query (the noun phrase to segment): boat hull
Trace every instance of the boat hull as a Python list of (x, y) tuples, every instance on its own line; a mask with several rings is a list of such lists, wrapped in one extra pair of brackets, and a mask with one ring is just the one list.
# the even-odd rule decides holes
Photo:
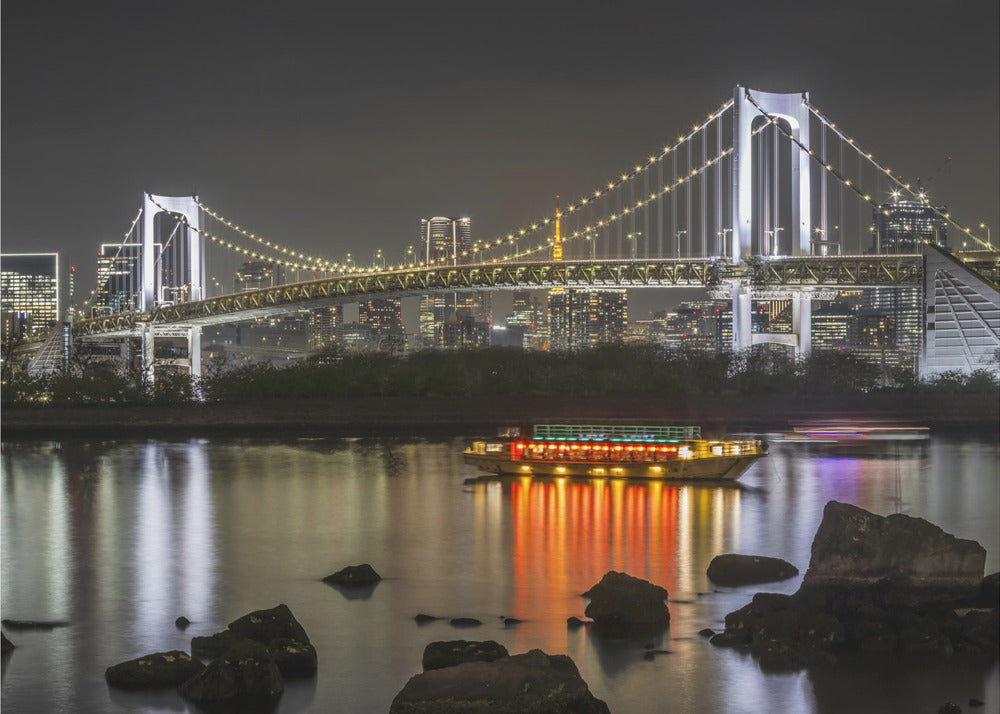
[(724, 456), (675, 460), (651, 463), (542, 461), (534, 460), (513, 460), (506, 454), (484, 454), (466, 450), (464, 454), (465, 462), (489, 473), (500, 475), (601, 478), (635, 478), (657, 480), (736, 480), (758, 459), (766, 455), (762, 453), (734, 456)]

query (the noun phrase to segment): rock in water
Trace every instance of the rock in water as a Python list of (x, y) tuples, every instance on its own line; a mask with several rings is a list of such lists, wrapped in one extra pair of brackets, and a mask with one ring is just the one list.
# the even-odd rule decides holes
[(424, 671), (454, 666), (465, 662), (482, 661), (488, 662), (509, 656), (507, 649), (494, 641), (474, 641), (458, 640), (456, 641), (447, 641), (431, 642), (426, 646), (423, 654), (422, 665)]
[(370, 587), (376, 585), (382, 578), (373, 568), (370, 564), (365, 563), (357, 566), (348, 566), (337, 572), (323, 578), (323, 581), (331, 584), (348, 587)]
[(239, 639), (244, 638), (254, 640), (266, 646), (276, 639), (289, 639), (308, 644), (310, 640), (304, 629), (286, 605), (280, 604), (274, 608), (252, 612), (230, 623), (228, 629)]
[(185, 629), (191, 624), (189, 619), (184, 616), (179, 616), (175, 621), (175, 626), (180, 629)]
[(792, 595), (757, 593), (748, 605), (727, 615), (725, 631), (710, 638), (713, 645), (747, 647), (764, 667), (793, 668), (836, 661), (842, 655), (853, 656), (857, 653), (884, 653), (910, 657), (992, 659), (997, 655), (1000, 626), (997, 608), (962, 612), (955, 609), (987, 590), (981, 575), (986, 554), (978, 543), (955, 538), (922, 519), (896, 515), (883, 518), (853, 506), (830, 501), (813, 543), (810, 567), (799, 590)]
[(411, 678), (391, 703), (390, 714), (437, 714), (443, 712), (480, 712), (484, 714), (534, 714), (572, 712), (576, 714), (610, 714), (607, 705), (592, 695), (572, 660), (564, 655), (549, 655), (537, 649), (524, 654), (507, 657), (491, 662), (468, 662), (452, 667), (427, 671)]
[(882, 582), (889, 584), (904, 600), (917, 604), (974, 596), (979, 593), (984, 571), (986, 550), (975, 541), (960, 539), (923, 519), (898, 514), (882, 517), (852, 505), (831, 501), (825, 507), (822, 521), (813, 542), (810, 564), (803, 580), (802, 588), (825, 586), (867, 586)]
[(585, 615), (593, 620), (595, 627), (607, 634), (614, 635), (638, 634), (664, 629), (669, 625), (670, 617), (667, 604), (668, 594), (666, 589), (641, 579), (620, 572), (608, 571), (600, 582), (583, 595), (591, 599), (585, 610)]
[(2, 651), (0, 651), (0, 654), (6, 654), (13, 651), (17, 647), (7, 638), (5, 634), (0, 633), (0, 637), (2, 637)]
[(175, 687), (194, 676), (204, 669), (204, 665), (183, 651), (170, 651), (150, 654), (108, 667), (105, 673), (106, 680), (110, 686), (127, 689), (151, 689)]
[(181, 685), (179, 691), (182, 696), (203, 708), (211, 710), (225, 709), (243, 712), (272, 711), (283, 691), (283, 681), (273, 658), (263, 645), (252, 640), (242, 640), (232, 647), (198, 674)]
[(284, 638), (279, 638), (271, 642), (267, 647), (283, 677), (291, 678), (306, 677), (315, 674), (318, 664), (316, 649), (310, 644)]
[(192, 638), (191, 645), (192, 656), (202, 659), (214, 659), (234, 645), (239, 639), (229, 630), (225, 630), (209, 636), (197, 636)]
[(799, 571), (795, 566), (782, 559), (772, 557), (736, 554), (725, 554), (714, 557), (707, 570), (707, 576), (713, 583), (729, 586), (779, 581), (798, 575)]

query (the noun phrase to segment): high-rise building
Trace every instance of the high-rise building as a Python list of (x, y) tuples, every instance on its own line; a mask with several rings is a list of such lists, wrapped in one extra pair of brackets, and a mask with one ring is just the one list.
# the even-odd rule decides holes
[(234, 275), (233, 292), (242, 292), (272, 287), (284, 283), (283, 266), (267, 260), (249, 260), (241, 265)]
[[(471, 317), (474, 324), (479, 325), (477, 335), (485, 328), (488, 335), (491, 318), (491, 296), (485, 292), (439, 292), (422, 295), (419, 306), (419, 328), (421, 348), (438, 348), (460, 346), (463, 340), (452, 339), (461, 334), (461, 330), (451, 329), (446, 331), (445, 326), (450, 323), (460, 323)], [(420, 221), (420, 242), (424, 261), (429, 264), (455, 265), (471, 261), (471, 218), (434, 217)]]
[(933, 206), (924, 201), (902, 200), (895, 194), (891, 200), (883, 203), (873, 211), (872, 241), (872, 251), (880, 254), (914, 253), (919, 252), (921, 243), (927, 241), (943, 247), (948, 245), (947, 222), (941, 215), (948, 213), (945, 206)]
[(469, 254), (472, 246), (471, 233), (471, 218), (434, 217), (429, 219), (421, 219), (420, 226), (420, 241), (424, 254), (424, 261), (429, 264), (433, 263), (454, 265), (463, 262), (468, 262)]
[(4, 342), (12, 339), (41, 337), (47, 334), (60, 318), (59, 270), (57, 253), (37, 253), (33, 254), (0, 254), (0, 317), (2, 317)]
[[(91, 303), (94, 312), (106, 312), (117, 313), (137, 310), (142, 289), (141, 269), (142, 263), (142, 243), (109, 243), (101, 244), (97, 264), (97, 291)], [(159, 244), (155, 252), (159, 255)]]
[(549, 350), (571, 350), (595, 346), (599, 344), (623, 344), (627, 335), (628, 323), (627, 291), (623, 289), (591, 290), (580, 289), (554, 289), (549, 291), (548, 300)]
[(308, 346), (312, 349), (319, 350), (329, 347), (338, 342), (339, 334), (343, 324), (343, 306), (338, 305), (311, 310), (306, 327), (306, 337)]
[(513, 292), (512, 308), (506, 319), (506, 326), (512, 340), (514, 335), (518, 336), (516, 342), (510, 342), (526, 349), (543, 350), (548, 342), (548, 329), (547, 310), (542, 306), (540, 298), (530, 291), (521, 290)]
[(367, 331), (374, 346), (382, 346), (388, 338), (401, 342), (405, 340), (401, 312), (401, 299), (397, 297), (371, 298), (358, 303), (358, 324), (362, 331)]

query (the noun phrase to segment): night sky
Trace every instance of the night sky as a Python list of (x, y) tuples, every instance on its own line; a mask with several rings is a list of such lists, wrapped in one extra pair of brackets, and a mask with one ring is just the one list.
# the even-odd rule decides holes
[[(475, 238), (493, 237), (551, 212), (556, 194), (577, 198), (655, 152), (731, 97), (736, 83), (768, 91), (809, 91), (812, 101), (874, 155), (909, 180), (931, 174), (949, 155), (953, 160), (934, 183), (932, 197), (965, 224), (989, 223), (996, 242), (998, 218), (998, 10), (996, 1), (942, 2), (696, 3), (697, 7), (625, 2), (408, 4), (406, 10), (357, 10), (349, 3), (5, 2), (2, 7), (2, 251), (59, 250), (91, 277), (99, 243), (120, 239), (140, 204), (143, 189), (162, 194), (198, 193), (206, 203), (256, 232), (313, 254), (338, 258), (348, 251), (362, 258), (379, 245), (396, 261), (414, 241), (421, 216), (471, 215)], [(82, 279), (76, 291), (90, 291), (92, 279)]]

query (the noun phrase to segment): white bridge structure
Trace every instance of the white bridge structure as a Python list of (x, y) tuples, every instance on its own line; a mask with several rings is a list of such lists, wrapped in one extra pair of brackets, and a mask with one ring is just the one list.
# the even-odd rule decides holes
[[(357, 300), (375, 295), (416, 295), (441, 290), (500, 290), (561, 287), (600, 288), (702, 287), (732, 302), (732, 350), (770, 342), (788, 345), (800, 356), (811, 348), (812, 303), (848, 288), (914, 289), (922, 292), (926, 316), (920, 371), (925, 376), (948, 370), (968, 371), (989, 365), (1000, 346), (1000, 254), (968, 227), (933, 205), (923, 191), (911, 189), (812, 104), (807, 93), (769, 93), (736, 86), (733, 97), (672, 142), (575, 201), (556, 207), (554, 212), (437, 261), (419, 261), (413, 250), (397, 265), (387, 265), (384, 257), (365, 267), (350, 259), (311, 256), (253, 233), (205, 205), (197, 196), (144, 195), (142, 207), (122, 241), (121, 258), (132, 257), (141, 267), (119, 303), (126, 308), (77, 320), (72, 327), (75, 339), (98, 340), (139, 336), (149, 379), (154, 379), (154, 342), (157, 337), (187, 337), (191, 375), (200, 375), (200, 331), (205, 325)], [(929, 243), (902, 253), (881, 244), (871, 221), (889, 195), (922, 203), (949, 227), (951, 235), (982, 250), (954, 254)], [(209, 295), (207, 266), (219, 257), (267, 261), (310, 279), (243, 293)], [(791, 300), (791, 334), (755, 334), (750, 327), (754, 300)]]

